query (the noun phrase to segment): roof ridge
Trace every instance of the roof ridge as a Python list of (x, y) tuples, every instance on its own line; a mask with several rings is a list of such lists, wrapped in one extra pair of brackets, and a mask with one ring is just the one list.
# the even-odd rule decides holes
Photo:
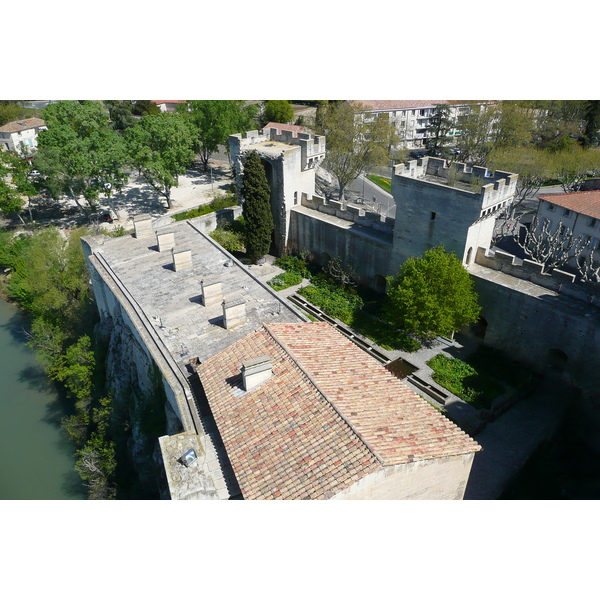
[(269, 328), (269, 325), (265, 323), (263, 326), (276, 343), (283, 349), (298, 368), (306, 377), (315, 388), (326, 400), (334, 409), (340, 417), (356, 436), (366, 447), (382, 466), (386, 464), (385, 461), (360, 434), (335, 403), (331, 399), (319, 386), (312, 376), (302, 367), (300, 361), (286, 344), (278, 338), (275, 332)]

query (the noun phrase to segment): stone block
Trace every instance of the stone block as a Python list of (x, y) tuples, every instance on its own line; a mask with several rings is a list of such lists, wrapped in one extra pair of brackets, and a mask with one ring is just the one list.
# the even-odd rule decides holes
[(173, 262), (173, 266), (175, 271), (180, 271), (187, 268), (191, 268), (193, 266), (192, 259), (192, 254), (190, 249), (179, 249), (173, 248), (172, 251)]
[(245, 299), (235, 299), (237, 300), (225, 301), (222, 302), (223, 312), (223, 321), (225, 329), (230, 329), (234, 327), (246, 323), (246, 318)]
[(145, 238), (150, 236), (153, 234), (152, 221), (152, 216), (144, 214), (135, 216), (133, 220), (134, 224), (135, 237), (139, 239), (140, 238)]
[(168, 250), (172, 250), (175, 246), (175, 237), (173, 231), (156, 231), (156, 235), (158, 248), (159, 252), (163, 252)]
[(219, 303), (223, 300), (222, 292), (222, 288), (221, 281), (213, 281), (201, 280), (201, 286), (202, 302), (204, 306), (212, 306)]

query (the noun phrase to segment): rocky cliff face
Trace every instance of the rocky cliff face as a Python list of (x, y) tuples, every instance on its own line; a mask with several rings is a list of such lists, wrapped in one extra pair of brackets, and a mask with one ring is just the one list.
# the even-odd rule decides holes
[(169, 431), (178, 431), (182, 426), (168, 404), (162, 384), (161, 373), (118, 313), (116, 316), (104, 319), (99, 326), (98, 334), (107, 346), (106, 369), (106, 380), (107, 390), (113, 399), (113, 425), (118, 437), (117, 443), (121, 450), (121, 460), (130, 461), (129, 469), (139, 481), (133, 485), (143, 496), (157, 497), (163, 494), (166, 483), (164, 479), (158, 437)]

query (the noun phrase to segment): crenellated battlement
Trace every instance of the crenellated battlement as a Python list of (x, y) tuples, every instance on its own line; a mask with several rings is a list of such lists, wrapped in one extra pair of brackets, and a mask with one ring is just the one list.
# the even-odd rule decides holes
[(460, 193), (474, 198), (479, 197), (481, 208), (484, 212), (493, 207), (504, 206), (513, 199), (515, 193), (518, 174), (501, 171), (490, 172), (485, 167), (471, 166), (464, 163), (450, 162), (446, 159), (434, 157), (425, 157), (420, 159), (408, 161), (394, 166), (393, 177), (413, 179), (423, 181), (426, 185), (449, 187)]
[(392, 236), (395, 224), (395, 219), (364, 208), (346, 204), (342, 202), (334, 200), (327, 200), (322, 197), (314, 195), (310, 196), (302, 192), (301, 197), (301, 205), (308, 208), (327, 214), (331, 215), (344, 220), (353, 222), (362, 227), (368, 227), (380, 232), (391, 234)]
[(600, 284), (592, 283), (576, 283), (574, 274), (557, 269), (544, 273), (542, 264), (529, 259), (521, 259), (507, 252), (500, 250), (489, 250), (479, 247), (476, 254), (475, 263), (479, 265), (493, 270), (502, 272), (515, 278), (533, 283), (547, 289), (577, 300), (600, 307)]

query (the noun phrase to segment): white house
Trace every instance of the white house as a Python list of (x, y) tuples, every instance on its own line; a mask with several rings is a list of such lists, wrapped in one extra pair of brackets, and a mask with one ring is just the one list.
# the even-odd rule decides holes
[(387, 115), (390, 121), (394, 123), (401, 141), (398, 148), (405, 149), (424, 148), (426, 139), (432, 136), (430, 129), (430, 120), (438, 105), (447, 104), (450, 108), (450, 115), (456, 126), (447, 133), (451, 137), (458, 137), (460, 133), (459, 120), (470, 112), (476, 106), (490, 104), (490, 101), (461, 101), (439, 100), (353, 100), (347, 102), (361, 114), (363, 119), (372, 119), (380, 115)]
[(22, 120), (12, 121), (0, 127), (0, 150), (5, 151), (13, 150), (24, 154), (31, 154), (33, 149), (37, 147), (37, 136), (38, 132), (47, 129), (44, 120), (37, 118), (27, 118)]

